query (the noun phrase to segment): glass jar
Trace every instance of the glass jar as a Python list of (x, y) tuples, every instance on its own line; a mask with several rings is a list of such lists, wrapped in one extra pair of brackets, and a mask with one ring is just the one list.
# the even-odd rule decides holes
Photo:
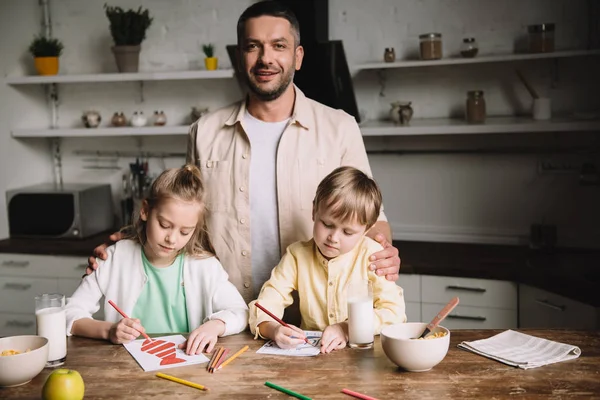
[(467, 58), (472, 58), (476, 56), (478, 52), (478, 45), (475, 39), (476, 38), (464, 38), (461, 47), (460, 53), (462, 57)]
[(476, 124), (479, 123), (484, 123), (486, 118), (486, 103), (484, 97), (484, 92), (479, 90), (476, 90), (467, 92), (466, 111), (466, 119), (468, 123)]
[(396, 57), (394, 48), (386, 48), (384, 54), (384, 61), (387, 62), (394, 62)]
[(554, 39), (555, 25), (552, 23), (543, 24), (533, 25), (528, 26), (529, 40), (529, 49), (531, 53), (545, 53), (554, 51)]
[(420, 55), (422, 60), (434, 60), (442, 58), (442, 35), (439, 33), (427, 33), (419, 36), (420, 42)]

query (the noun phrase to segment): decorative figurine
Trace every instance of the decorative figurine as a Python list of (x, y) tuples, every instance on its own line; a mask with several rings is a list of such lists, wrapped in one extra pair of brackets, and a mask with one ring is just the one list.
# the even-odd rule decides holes
[(101, 121), (101, 116), (99, 112), (92, 110), (88, 111), (85, 111), (82, 116), (82, 121), (85, 127), (88, 128), (94, 128), (98, 127)]
[(143, 112), (144, 111), (136, 111), (131, 118), (130, 123), (132, 126), (137, 127), (142, 127), (146, 125), (147, 121), (147, 119)]
[(411, 106), (411, 102), (402, 102), (398, 101), (398, 102), (391, 103), (390, 118), (397, 124), (404, 125), (408, 125), (413, 115), (413, 110)]
[(394, 62), (396, 58), (395, 52), (394, 48), (386, 48), (384, 54), (384, 61), (387, 62)]
[(127, 120), (124, 114), (124, 113), (115, 112), (111, 120), (111, 124), (116, 127), (121, 127), (126, 125), (127, 124)]
[(164, 112), (163, 111), (157, 112), (159, 111), (154, 111), (154, 117), (153, 115), (154, 120), (153, 124), (156, 126), (163, 126), (166, 124), (167, 120), (167, 118)]

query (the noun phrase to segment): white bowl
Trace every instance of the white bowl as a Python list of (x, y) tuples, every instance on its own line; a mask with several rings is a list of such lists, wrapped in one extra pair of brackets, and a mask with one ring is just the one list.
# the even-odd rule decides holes
[(424, 330), (427, 324), (425, 323), (401, 323), (385, 326), (382, 330), (380, 335), (383, 350), (387, 357), (394, 363), (407, 371), (418, 372), (428, 371), (443, 360), (447, 353), (449, 348), (450, 338), (450, 331), (446, 328), (439, 326), (432, 331), (433, 333), (445, 331), (446, 335), (438, 338), (428, 339), (413, 339), (420, 335)]
[(0, 338), (0, 352), (7, 350), (16, 350), (22, 353), (14, 355), (0, 356), (0, 387), (18, 386), (29, 382), (43, 370), (48, 360), (48, 339), (44, 337), (33, 335), (25, 335)]

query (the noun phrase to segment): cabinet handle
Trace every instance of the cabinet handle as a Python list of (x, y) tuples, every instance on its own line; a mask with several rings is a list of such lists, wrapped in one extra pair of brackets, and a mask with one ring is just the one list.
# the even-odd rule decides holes
[(478, 316), (469, 316), (461, 315), (451, 314), (446, 317), (446, 318), (455, 319), (471, 320), (478, 321), (486, 321), (487, 318), (486, 317)]
[(547, 300), (543, 300), (538, 299), (534, 300), (539, 304), (546, 307), (559, 311), (564, 312), (566, 308), (566, 306), (561, 305), (557, 305), (552, 303)]
[(28, 261), (17, 261), (9, 260), (7, 261), (3, 261), (2, 264), (3, 267), (22, 268), (29, 266), (30, 262)]
[(10, 320), (5, 323), (6, 328), (7, 327), (11, 327), (26, 328), (33, 326), (34, 322), (32, 321), (24, 321), (14, 320)]
[(4, 288), (7, 289), (11, 289), (16, 290), (25, 291), (31, 288), (32, 285), (30, 284), (10, 283), (5, 283)]
[(74, 268), (77, 270), (85, 270), (88, 266), (88, 264), (79, 264)]
[(446, 289), (451, 290), (469, 291), (472, 292), (485, 293), (487, 289), (483, 288), (471, 287), (461, 286), (449, 285), (451, 286), (447, 286)]

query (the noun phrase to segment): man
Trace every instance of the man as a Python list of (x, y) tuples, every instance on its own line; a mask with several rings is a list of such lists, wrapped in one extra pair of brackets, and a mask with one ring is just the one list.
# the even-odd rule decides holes
[[(293, 83), (294, 72), (300, 69), (304, 55), (297, 18), (285, 5), (275, 0), (252, 4), (240, 17), (237, 24), (239, 71), (249, 90), (247, 99), (204, 116), (190, 127), (187, 161), (200, 166), (207, 191), (207, 227), (217, 254), (232, 281), (247, 302), (254, 300), (288, 245), (296, 241), (309, 239), (312, 234), (312, 203), (318, 183), (330, 172), (341, 165), (354, 166), (372, 175), (359, 128), (354, 118), (340, 110), (335, 110), (307, 98)], [(398, 252), (391, 244), (391, 231), (383, 213), (367, 234), (382, 244), (385, 249), (372, 255), (370, 268), (395, 281), (400, 267)], [(104, 245), (94, 252), (103, 259)], [(96, 268), (95, 259), (90, 256), (90, 266)]]

